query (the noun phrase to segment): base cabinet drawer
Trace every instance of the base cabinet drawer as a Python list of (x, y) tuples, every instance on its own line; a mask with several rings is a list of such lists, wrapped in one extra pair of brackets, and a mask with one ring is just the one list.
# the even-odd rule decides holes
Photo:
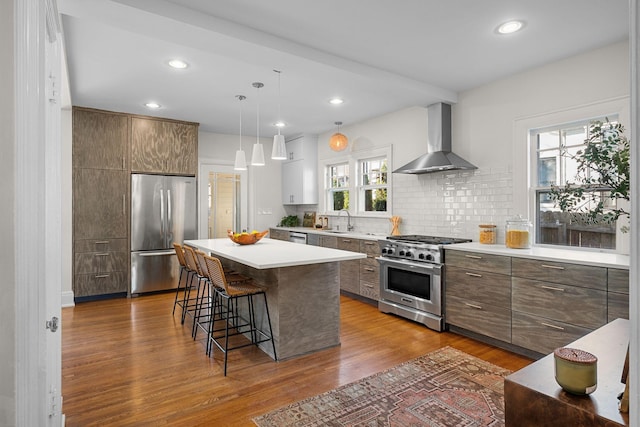
[(100, 295), (128, 292), (127, 273), (121, 271), (119, 272), (100, 273), (94, 274), (79, 274), (75, 276), (74, 297), (80, 297)]
[(511, 342), (511, 311), (506, 308), (499, 307), (483, 304), (473, 301), (447, 295), (446, 302), (446, 312), (445, 319), (446, 323), (453, 325), (506, 342)]
[(561, 322), (579, 326), (590, 330), (595, 329), (607, 323), (607, 297), (606, 292), (592, 289), (512, 277), (512, 310), (527, 313)]
[(607, 280), (607, 269), (603, 267), (598, 267), (555, 262), (529, 259), (515, 258), (512, 261), (512, 276), (534, 279), (547, 282), (599, 289), (605, 291)]
[(462, 298), (470, 299), (485, 304), (493, 305), (507, 308), (511, 307), (511, 276), (446, 266), (446, 294)]
[(364, 297), (372, 299), (378, 301), (380, 298), (380, 288), (379, 283), (374, 283), (361, 280), (360, 283), (360, 290), (359, 294)]
[(86, 253), (76, 253), (75, 257), (74, 270), (74, 274), (96, 273), (103, 272), (124, 271), (128, 271), (128, 262), (129, 252), (96, 252), (94, 253), (88, 252)]
[(511, 274), (511, 258), (507, 256), (452, 250), (446, 250), (445, 263), (448, 266), (454, 266), (473, 270), (486, 271), (507, 275)]
[(548, 319), (541, 317), (514, 311), (512, 314), (512, 343), (521, 347), (529, 349), (544, 354), (552, 353), (556, 348), (565, 346), (592, 331), (589, 329), (576, 326)]

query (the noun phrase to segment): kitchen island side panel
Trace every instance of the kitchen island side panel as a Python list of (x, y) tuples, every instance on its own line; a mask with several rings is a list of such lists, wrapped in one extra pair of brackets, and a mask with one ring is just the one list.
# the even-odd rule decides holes
[[(254, 279), (256, 283), (266, 289), (267, 298), (278, 359), (283, 360), (322, 350), (340, 345), (340, 294), (339, 279), (340, 267), (339, 262), (333, 262), (266, 269), (257, 269), (223, 257), (219, 257), (224, 266)], [(256, 299), (255, 309), (258, 323), (263, 330), (268, 330), (262, 302)], [(273, 357), (270, 343), (261, 343), (260, 348)]]

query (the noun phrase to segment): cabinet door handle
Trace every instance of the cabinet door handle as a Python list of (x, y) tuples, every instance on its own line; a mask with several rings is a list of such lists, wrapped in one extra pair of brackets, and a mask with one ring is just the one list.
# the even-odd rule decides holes
[(466, 258), (477, 259), (482, 259), (482, 257), (481, 256), (471, 255), (465, 255)]
[(109, 253), (98, 253), (94, 254), (94, 256), (99, 257), (109, 256)]
[(351, 240), (347, 239), (343, 239), (343, 241), (342, 239), (343, 243), (351, 243)]
[(469, 276), (481, 278), (482, 276), (481, 274), (466, 272), (465, 274)]
[(374, 272), (375, 270), (371, 268), (364, 268), (365, 271), (370, 272)]
[(111, 275), (107, 274), (101, 274), (103, 275), (98, 275), (94, 276), (96, 279), (101, 278), (107, 278)]
[(97, 245), (100, 244), (109, 244), (109, 241), (107, 240), (103, 241), (95, 241), (96, 246)]
[(565, 268), (560, 266), (556, 266), (543, 264), (542, 263), (541, 267), (546, 268), (560, 270), (565, 270)]
[(482, 310), (482, 307), (478, 305), (468, 303), (464, 303), (466, 306), (476, 309)]
[(371, 242), (364, 242), (364, 244), (368, 246), (372, 246), (377, 245), (377, 243)]
[(126, 213), (126, 196), (124, 193), (122, 196), (122, 214), (125, 215)]
[(563, 288), (561, 288), (544, 285), (541, 285), (541, 288), (554, 291), (564, 292), (566, 290)]
[(563, 331), (566, 330), (562, 327), (550, 324), (543, 322), (541, 322), (542, 325), (548, 327), (559, 330)]
[(362, 284), (366, 287), (371, 288), (373, 289), (374, 287), (373, 285), (367, 284)]
[(125, 160), (125, 156), (123, 154), (122, 159), (122, 169), (125, 170), (126, 168)]

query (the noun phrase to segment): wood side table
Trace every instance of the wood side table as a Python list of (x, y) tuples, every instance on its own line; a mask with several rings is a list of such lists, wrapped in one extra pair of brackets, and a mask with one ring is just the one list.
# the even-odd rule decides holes
[(588, 396), (578, 396), (565, 392), (555, 380), (554, 355), (550, 354), (505, 378), (505, 423), (507, 427), (570, 426), (604, 426), (609, 427), (629, 425), (628, 413), (619, 413), (617, 396), (625, 389), (621, 378), (629, 341), (629, 321), (625, 319), (617, 319), (566, 346), (583, 350), (593, 354), (598, 358), (597, 367), (597, 390)]

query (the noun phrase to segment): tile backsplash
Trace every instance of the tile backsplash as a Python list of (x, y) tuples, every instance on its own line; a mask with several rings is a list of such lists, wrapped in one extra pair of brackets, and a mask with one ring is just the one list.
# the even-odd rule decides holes
[[(402, 217), (399, 229), (402, 234), (415, 234), (469, 238), (478, 241), (478, 224), (493, 223), (498, 226), (498, 242), (504, 241), (504, 226), (507, 219), (514, 216), (513, 207), (513, 194), (512, 171), (506, 168), (481, 169), (468, 171), (455, 171), (416, 175), (393, 174), (393, 214)], [(387, 218), (355, 217), (351, 218), (356, 232), (387, 234), (391, 232), (391, 221)], [(314, 204), (287, 208), (287, 214), (297, 214), (301, 219), (305, 211), (318, 209)], [(330, 227), (334, 228), (338, 225), (346, 230), (347, 219), (344, 213), (341, 217), (330, 216)]]

